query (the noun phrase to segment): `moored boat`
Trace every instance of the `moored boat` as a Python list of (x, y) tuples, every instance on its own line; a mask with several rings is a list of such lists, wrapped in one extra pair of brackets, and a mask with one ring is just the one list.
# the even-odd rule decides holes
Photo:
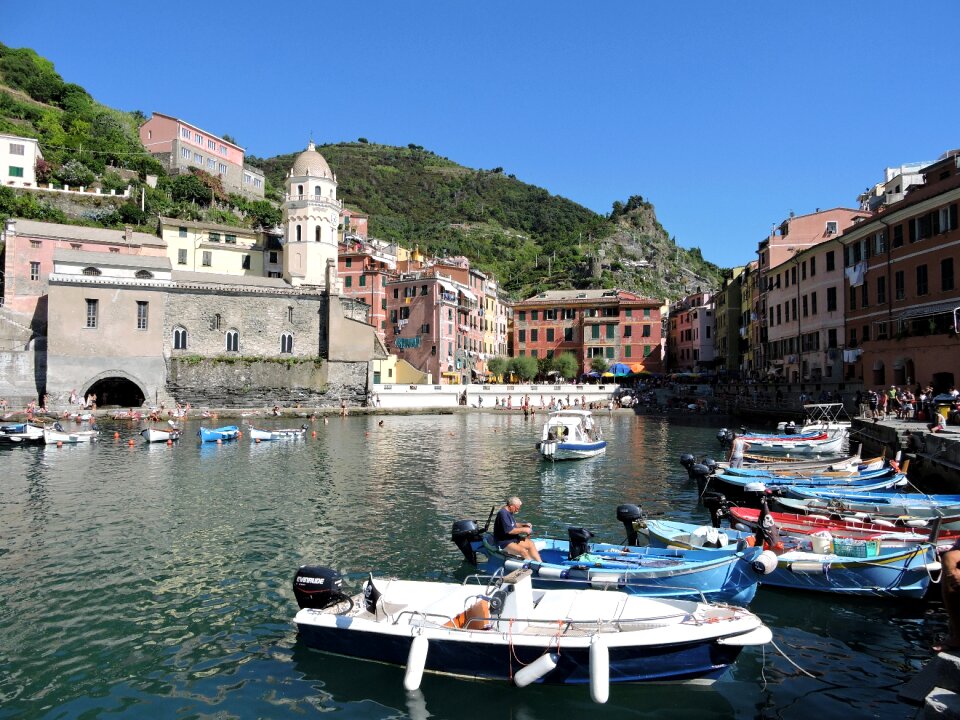
[(218, 428), (211, 428), (201, 427), (197, 434), (201, 441), (205, 443), (212, 442), (233, 440), (238, 438), (240, 434), (238, 426), (223, 426)]
[(55, 423), (54, 428), (44, 427), (43, 432), (43, 439), (45, 444), (76, 444), (93, 442), (99, 436), (99, 431), (95, 430), (87, 430), (65, 431), (59, 423)]
[(304, 425), (299, 428), (291, 428), (271, 430), (260, 429), (251, 427), (248, 431), (251, 441), (270, 441), (299, 439), (305, 437), (307, 425)]
[(568, 460), (589, 458), (606, 452), (607, 442), (603, 439), (601, 429), (595, 422), (589, 410), (561, 410), (551, 412), (543, 427), (541, 438), (536, 447), (543, 457), (553, 460)]
[(29, 423), (14, 423), (0, 426), (0, 443), (9, 443), (13, 444), (26, 443), (39, 443), (44, 441), (43, 427)]
[(409, 692), (419, 687), (424, 671), (472, 679), (510, 681), (522, 687), (534, 682), (553, 685), (589, 685), (595, 702), (606, 702), (610, 683), (685, 681), (713, 682), (726, 671), (744, 647), (770, 642), (772, 634), (755, 615), (741, 608), (686, 601), (656, 599), (616, 592), (587, 589), (534, 589), (530, 570), (523, 570), (479, 584), (375, 579), (371, 576), (360, 595), (344, 596), (339, 575), (325, 568), (302, 566), (294, 578), (294, 590), (301, 609), (294, 618), (303, 644), (329, 653), (405, 666), (404, 686)]
[(140, 433), (144, 438), (147, 443), (162, 443), (179, 440), (182, 432), (176, 428), (170, 428), (166, 429), (149, 427), (143, 429)]

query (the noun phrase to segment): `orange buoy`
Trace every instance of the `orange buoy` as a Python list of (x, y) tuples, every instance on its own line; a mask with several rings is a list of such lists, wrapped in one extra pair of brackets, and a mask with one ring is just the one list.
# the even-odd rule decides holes
[(311, 434), (311, 435), (314, 439), (317, 435), (316, 431), (314, 429)]
[(260, 438), (256, 438), (255, 441), (256, 444), (258, 444), (262, 441), (261, 440)]
[(222, 439), (217, 438), (216, 443), (218, 445), (222, 445)]
[(128, 445), (133, 446), (135, 443), (134, 438), (133, 440), (132, 438), (128, 440)]
[(120, 435), (118, 434), (120, 433), (115, 431), (113, 436), (115, 440), (116, 439), (119, 439)]
[(238, 437), (243, 437), (243, 435), (242, 431), (239, 431), (238, 433)]
[(172, 439), (168, 439), (166, 442), (166, 443), (168, 446), (172, 446), (173, 444), (173, 443)]
[(56, 445), (58, 448), (62, 448), (63, 444), (63, 442), (61, 441), (57, 441)]

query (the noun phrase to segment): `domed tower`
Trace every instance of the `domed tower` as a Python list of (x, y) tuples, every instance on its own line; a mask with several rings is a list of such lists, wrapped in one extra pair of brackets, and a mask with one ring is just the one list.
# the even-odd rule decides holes
[(338, 226), (342, 203), (336, 198), (337, 181), (328, 164), (311, 141), (307, 149), (297, 157), (287, 177), (283, 213), (286, 236), (283, 258), (284, 277), (294, 286), (309, 285), (336, 291), (336, 274), (338, 247)]

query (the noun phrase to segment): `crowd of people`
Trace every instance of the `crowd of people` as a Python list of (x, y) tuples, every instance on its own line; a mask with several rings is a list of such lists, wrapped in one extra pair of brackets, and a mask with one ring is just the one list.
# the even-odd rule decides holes
[[(859, 417), (876, 420), (895, 419), (913, 421), (927, 421), (930, 429), (934, 431), (949, 419), (955, 422), (960, 421), (960, 393), (954, 385), (946, 393), (936, 394), (932, 385), (918, 386), (913, 390), (909, 387), (892, 385), (888, 388), (880, 388), (857, 392), (855, 400)], [(939, 410), (946, 405), (946, 418)]]

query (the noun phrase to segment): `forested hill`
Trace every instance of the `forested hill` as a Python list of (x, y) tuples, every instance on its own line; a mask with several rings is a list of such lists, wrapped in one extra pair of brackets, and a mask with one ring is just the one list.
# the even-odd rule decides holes
[[(704, 260), (699, 251), (679, 248), (656, 219), (653, 206), (636, 195), (625, 203), (615, 203), (609, 216), (600, 215), (580, 205), (505, 174), (502, 168), (470, 169), (415, 145), (401, 147), (373, 144), (363, 139), (354, 143), (332, 144), (318, 147), (338, 177), (338, 193), (346, 205), (369, 215), (371, 235), (441, 256), (464, 255), (482, 269), (493, 272), (512, 295), (522, 298), (546, 289), (601, 287), (622, 287), (654, 297), (674, 299), (699, 287), (717, 287), (721, 270)], [(266, 159), (252, 158), (251, 162), (263, 169), (272, 185), (280, 188), (297, 152)]]
[[(494, 273), (512, 296), (518, 299), (549, 288), (622, 287), (653, 297), (674, 299), (699, 287), (717, 287), (720, 269), (704, 261), (699, 251), (680, 249), (656, 219), (654, 207), (638, 195), (615, 205), (606, 216), (505, 174), (502, 168), (482, 170), (469, 169), (418, 146), (397, 147), (374, 144), (361, 139), (356, 142), (319, 146), (337, 176), (340, 196), (348, 207), (369, 215), (371, 235), (439, 256), (466, 255), (477, 268)], [(64, 81), (52, 64), (29, 49), (13, 49), (0, 44), (0, 132), (38, 138), (45, 158), (37, 168), (40, 181), (120, 190), (132, 183), (134, 194), (128, 202), (57, 207), (39, 193), (0, 188), (0, 217), (13, 216), (120, 228), (130, 223), (153, 233), (158, 215), (264, 228), (277, 224), (284, 175), (300, 150), (264, 160), (250, 155), (247, 160), (267, 173), (267, 200), (254, 202), (225, 192), (218, 178), (204, 172), (168, 178), (140, 142), (136, 128), (147, 118), (140, 111), (119, 111), (96, 102), (80, 85)], [(161, 175), (155, 188), (143, 185), (147, 173)], [(242, 145), (243, 139), (228, 136), (230, 128), (209, 129)], [(153, 107), (150, 97), (143, 97), (142, 106)], [(144, 208), (135, 200), (143, 192)]]

